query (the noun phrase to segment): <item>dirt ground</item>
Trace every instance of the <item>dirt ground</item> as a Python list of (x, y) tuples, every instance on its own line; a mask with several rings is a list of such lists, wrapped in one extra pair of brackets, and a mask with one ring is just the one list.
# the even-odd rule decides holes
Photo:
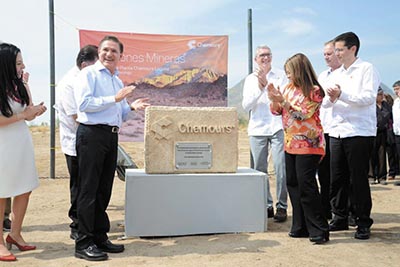
[[(56, 179), (49, 179), (50, 168), (49, 127), (31, 127), (40, 179), (40, 187), (33, 192), (24, 223), (24, 236), (27, 241), (38, 246), (36, 251), (24, 252), (12, 249), (19, 261), (8, 265), (16, 266), (183, 266), (353, 266), (399, 266), (400, 258), (400, 187), (394, 186), (392, 181), (387, 185), (375, 185), (371, 187), (373, 200), (372, 216), (375, 222), (372, 227), (372, 234), (370, 240), (362, 241), (353, 239), (355, 229), (331, 233), (331, 241), (324, 245), (314, 245), (306, 239), (292, 239), (287, 236), (291, 222), (291, 216), (286, 223), (275, 223), (269, 218), (267, 232), (261, 233), (220, 234), (159, 238), (131, 238), (123, 240), (124, 232), (124, 182), (116, 178), (108, 211), (111, 223), (110, 239), (117, 243), (125, 244), (125, 253), (117, 254), (109, 254), (109, 260), (102, 262), (91, 262), (74, 258), (74, 243), (69, 237), (69, 220), (67, 213), (69, 206), (69, 198), (67, 172), (65, 161), (59, 147), (58, 134), (56, 138)], [(143, 167), (143, 143), (122, 143), (123, 146), (129, 153), (139, 167)], [(242, 130), (240, 134), (239, 149), (240, 155), (239, 166), (249, 166), (249, 149), (246, 131)], [(274, 178), (272, 177), (272, 188), (274, 188)], [(5, 263), (0, 263), (0, 266), (9, 266)]]

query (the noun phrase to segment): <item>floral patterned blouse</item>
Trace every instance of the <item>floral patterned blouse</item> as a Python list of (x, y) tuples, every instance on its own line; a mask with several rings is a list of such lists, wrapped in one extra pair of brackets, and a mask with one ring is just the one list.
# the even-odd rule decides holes
[(287, 153), (294, 154), (310, 154), (325, 155), (325, 143), (322, 125), (319, 116), (319, 110), (323, 97), (320, 93), (319, 87), (315, 86), (309, 98), (304, 96), (301, 90), (290, 85), (288, 85), (283, 91), (283, 96), (290, 105), (289, 112), (280, 105), (276, 105), (275, 110), (271, 103), (271, 113), (278, 115), (282, 115), (282, 119), (284, 131), (284, 148)]

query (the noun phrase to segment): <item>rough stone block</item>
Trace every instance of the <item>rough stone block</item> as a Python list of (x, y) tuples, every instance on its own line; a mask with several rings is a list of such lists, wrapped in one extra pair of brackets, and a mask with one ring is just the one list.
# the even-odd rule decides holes
[(233, 173), (237, 171), (238, 153), (238, 118), (236, 108), (214, 107), (168, 107), (155, 106), (146, 108), (145, 117), (145, 173)]

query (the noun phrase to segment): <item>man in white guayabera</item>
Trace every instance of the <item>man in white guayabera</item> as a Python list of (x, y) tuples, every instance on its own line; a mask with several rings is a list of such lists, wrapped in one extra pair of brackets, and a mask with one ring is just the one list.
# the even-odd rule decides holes
[[(271, 66), (272, 60), (272, 56), (271, 49), (265, 45), (257, 46), (255, 60), (258, 66), (254, 72), (246, 77), (243, 90), (243, 96), (242, 105), (245, 110), (250, 113), (250, 118), (248, 126), (248, 132), (252, 156), (254, 160), (254, 169), (263, 172), (267, 174), (267, 210), (268, 218), (273, 217), (275, 222), (284, 222), (287, 218), (287, 193), (286, 180), (285, 161), (283, 144), (284, 136), (281, 116), (273, 115), (270, 110), (270, 101), (268, 97), (268, 92), (266, 88), (269, 83), (273, 83), (276, 88), (283, 89), (288, 82), (284, 71)], [(269, 146), (271, 150), (276, 178), (276, 206), (277, 210), (274, 215), (273, 200), (270, 190), (268, 168), (268, 160)], [(259, 76), (262, 83), (259, 83)]]

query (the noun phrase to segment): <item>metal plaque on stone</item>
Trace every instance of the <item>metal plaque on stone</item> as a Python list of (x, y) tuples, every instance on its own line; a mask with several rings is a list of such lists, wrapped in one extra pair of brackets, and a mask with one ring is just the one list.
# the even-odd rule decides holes
[(202, 142), (183, 142), (175, 144), (175, 169), (210, 169), (212, 166), (212, 146), (210, 143)]

